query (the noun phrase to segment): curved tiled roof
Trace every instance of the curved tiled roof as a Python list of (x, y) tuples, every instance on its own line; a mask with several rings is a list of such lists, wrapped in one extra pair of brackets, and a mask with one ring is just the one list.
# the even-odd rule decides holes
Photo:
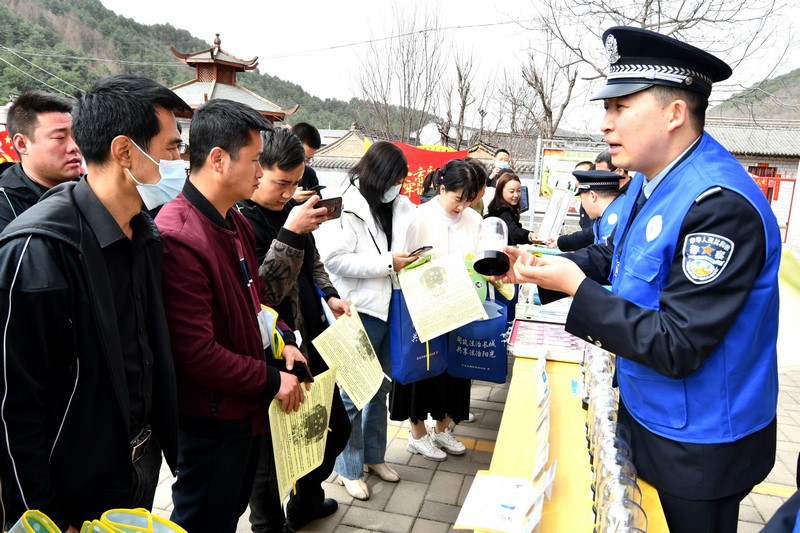
[(737, 155), (760, 155), (794, 157), (800, 157), (800, 121), (786, 122), (779, 122), (761, 121), (757, 123), (737, 120), (715, 121), (708, 120), (704, 128), (730, 152)]
[(245, 104), (261, 112), (267, 112), (281, 114), (286, 113), (278, 105), (264, 98), (241, 86), (210, 82), (202, 82), (194, 80), (171, 89), (181, 98), (192, 107), (200, 106), (208, 100), (218, 98), (228, 99)]

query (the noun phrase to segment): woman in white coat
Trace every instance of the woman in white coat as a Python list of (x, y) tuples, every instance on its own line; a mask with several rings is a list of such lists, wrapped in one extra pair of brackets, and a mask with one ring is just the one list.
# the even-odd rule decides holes
[[(378, 142), (371, 146), (359, 162), (348, 174), (349, 182), (343, 193), (343, 213), (339, 219), (323, 224), (316, 236), (317, 246), (322, 260), (341, 298), (355, 305), (385, 373), (391, 375), (391, 360), (388, 318), (394, 274), (417, 258), (404, 252), (393, 252), (391, 246), (393, 234), (403, 239), (406, 234), (399, 213), (409, 201), (406, 197), (397, 197), (408, 172), (405, 156), (397, 146), (387, 142)], [(353, 429), (346, 448), (337, 459), (335, 467), (339, 481), (354, 498), (364, 500), (369, 497), (369, 490), (363, 478), (364, 469), (373, 471), (386, 481), (397, 482), (400, 476), (384, 461), (387, 438), (387, 396), (392, 384), (385, 378), (379, 390), (362, 411), (358, 410), (345, 392), (341, 392)]]

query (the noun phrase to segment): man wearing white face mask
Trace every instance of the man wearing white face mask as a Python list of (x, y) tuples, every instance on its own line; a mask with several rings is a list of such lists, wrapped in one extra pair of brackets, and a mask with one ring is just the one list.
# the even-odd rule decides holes
[(159, 191), (169, 180), (175, 160), (179, 160), (181, 142), (173, 112), (190, 113), (190, 107), (170, 90), (150, 80), (127, 75), (103, 79), (79, 99), (73, 113), (73, 134), (89, 167), (87, 178), (55, 188), (9, 224), (0, 241), (0, 321), (3, 327), (0, 419), (0, 474), (3, 480), (2, 502), (11, 523), (26, 509), (38, 509), (50, 516), (63, 532), (75, 533), (84, 520), (97, 518), (109, 508), (151, 508), (163, 452), (173, 472), (177, 461), (177, 395), (169, 335), (161, 294), (162, 247), (156, 226), (142, 206), (153, 207), (170, 196)]

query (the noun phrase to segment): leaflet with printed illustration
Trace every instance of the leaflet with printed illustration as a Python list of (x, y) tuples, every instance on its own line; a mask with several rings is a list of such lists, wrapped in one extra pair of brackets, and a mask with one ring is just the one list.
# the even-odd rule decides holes
[(488, 317), (474, 287), (463, 258), (455, 254), (450, 254), (431, 261), (414, 269), (400, 271), (399, 280), (409, 313), (420, 340), (424, 342), (479, 319), (486, 320)]
[(377, 392), (384, 378), (383, 371), (355, 306), (351, 304), (351, 316), (343, 315), (316, 338), (311, 341), (330, 368), (337, 367), (337, 381), (360, 411)]
[(305, 399), (297, 412), (284, 413), (281, 409), (280, 401), (272, 401), (269, 408), (270, 426), (279, 493), (284, 496), (296, 481), (319, 466), (323, 461), (336, 375), (336, 368), (332, 368), (314, 377), (310, 390), (305, 391)]

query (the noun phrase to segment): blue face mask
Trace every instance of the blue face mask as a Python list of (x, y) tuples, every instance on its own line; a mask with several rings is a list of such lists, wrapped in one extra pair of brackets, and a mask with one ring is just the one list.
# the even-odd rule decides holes
[(402, 183), (400, 184), (394, 185), (385, 191), (381, 199), (382, 203), (389, 203), (394, 201), (397, 197), (401, 191)]
[(495, 166), (500, 169), (510, 169), (510, 165), (508, 162), (504, 161), (500, 161), (496, 163)]
[(152, 162), (158, 166), (161, 178), (159, 182), (155, 184), (145, 184), (138, 181), (128, 169), (126, 169), (131, 178), (136, 184), (137, 190), (146, 208), (151, 210), (164, 204), (174, 199), (181, 191), (184, 185), (186, 178), (186, 172), (183, 160), (161, 160), (157, 163), (152, 157), (143, 150), (132, 140), (134, 146)]

